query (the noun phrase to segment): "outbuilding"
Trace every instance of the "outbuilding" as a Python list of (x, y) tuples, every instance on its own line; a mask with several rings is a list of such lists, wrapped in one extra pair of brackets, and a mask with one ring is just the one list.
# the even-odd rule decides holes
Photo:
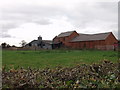
[(115, 36), (114, 36), (112, 32), (108, 32), (95, 34), (86, 34), (78, 33), (75, 31), (68, 31), (70, 32), (65, 32), (60, 34), (53, 39), (54, 44), (56, 42), (62, 43), (61, 47), (62, 46), (70, 48), (79, 49), (93, 49), (108, 50), (113, 50), (117, 47), (114, 46), (115, 43), (118, 43), (118, 41)]

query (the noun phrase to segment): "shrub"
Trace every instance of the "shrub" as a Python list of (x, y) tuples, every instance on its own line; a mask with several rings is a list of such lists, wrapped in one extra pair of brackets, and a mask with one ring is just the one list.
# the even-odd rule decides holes
[(78, 65), (74, 67), (69, 68), (61, 67), (57, 67), (53, 69), (48, 68), (42, 69), (33, 69), (29, 68), (27, 69), (21, 68), (15, 69), (13, 68), (8, 70), (8, 72), (3, 66), (2, 73), (2, 82), (3, 88), (119, 88), (120, 82), (119, 82), (120, 80), (118, 80), (119, 74), (118, 64), (115, 64), (109, 61), (104, 61), (100, 64), (96, 64), (88, 65), (84, 64), (82, 65)]

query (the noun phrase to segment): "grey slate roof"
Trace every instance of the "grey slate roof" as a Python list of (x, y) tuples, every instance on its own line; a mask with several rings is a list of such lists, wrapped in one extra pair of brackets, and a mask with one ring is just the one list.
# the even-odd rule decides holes
[(67, 31), (69, 32), (64, 32), (59, 34), (57, 37), (65, 37), (70, 35), (75, 31)]
[[(52, 44), (52, 41), (50, 40), (42, 40), (42, 42), (50, 44)], [(34, 43), (38, 44), (41, 43), (37, 40), (34, 40), (29, 43), (33, 43), (36, 44)]]
[(52, 40), (41, 40), (45, 43), (52, 44)]
[(71, 42), (84, 41), (88, 41), (101, 40), (105, 40), (108, 36), (108, 34), (109, 36), (111, 32), (108, 32), (106, 33), (93, 34), (78, 34), (80, 35), (76, 37), (69, 42)]
[(29, 43), (37, 43), (38, 44), (39, 43), (38, 40), (34, 40)]

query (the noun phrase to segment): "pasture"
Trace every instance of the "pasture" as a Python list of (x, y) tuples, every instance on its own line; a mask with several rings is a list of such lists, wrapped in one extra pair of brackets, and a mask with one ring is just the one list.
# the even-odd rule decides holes
[(49, 50), (33, 51), (11, 51), (3, 50), (2, 53), (2, 63), (3, 67), (4, 65), (8, 68), (14, 67), (15, 68), (22, 67), (27, 68), (29, 66), (32, 68), (47, 68), (45, 67), (53, 68), (57, 66), (70, 67), (72, 67), (78, 64), (85, 64), (83, 63), (88, 64), (99, 63), (104, 60), (109, 60), (113, 62), (113, 63), (117, 63), (118, 57), (118, 52), (116, 51), (105, 51), (89, 50)]

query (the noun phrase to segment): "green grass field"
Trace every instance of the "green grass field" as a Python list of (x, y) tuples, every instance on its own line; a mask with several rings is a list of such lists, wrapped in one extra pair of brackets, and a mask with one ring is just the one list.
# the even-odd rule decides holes
[(33, 68), (43, 68), (47, 67), (52, 68), (58, 66), (70, 67), (76, 65), (76, 64), (80, 64), (87, 63), (85, 64), (97, 63), (103, 60), (109, 60), (115, 63), (117, 62), (118, 58), (118, 53), (115, 51), (100, 51), (92, 50), (94, 51), (86, 50), (50, 50), (34, 51), (5, 51), (5, 49), (2, 53), (2, 63), (3, 67), (5, 65), (8, 67), (12, 67), (13, 65), (16, 69), (18, 66), (26, 68), (29, 66)]

